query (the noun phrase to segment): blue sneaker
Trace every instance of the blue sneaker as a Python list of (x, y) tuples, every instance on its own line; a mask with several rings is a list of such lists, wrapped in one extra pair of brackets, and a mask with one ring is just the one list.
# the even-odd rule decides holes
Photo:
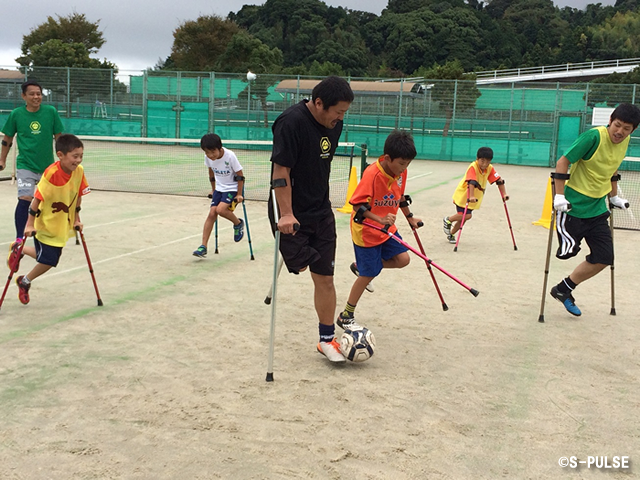
[(237, 242), (241, 241), (244, 235), (244, 221), (241, 219), (239, 219), (240, 223), (238, 225), (234, 225), (233, 229), (234, 231), (234, 241)]
[(568, 294), (558, 291), (557, 286), (553, 286), (550, 293), (552, 297), (561, 302), (569, 313), (575, 316), (581, 316), (581, 311), (575, 304), (575, 300), (571, 293)]
[(193, 253), (193, 255), (197, 257), (203, 258), (208, 254), (206, 246), (202, 245), (201, 244)]

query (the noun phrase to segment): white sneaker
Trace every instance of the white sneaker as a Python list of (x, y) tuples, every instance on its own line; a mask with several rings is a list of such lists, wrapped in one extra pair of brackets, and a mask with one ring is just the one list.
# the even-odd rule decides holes
[(319, 342), (317, 346), (317, 351), (327, 357), (329, 361), (337, 363), (342, 363), (346, 362), (346, 358), (344, 356), (341, 352), (338, 342), (334, 339), (330, 342)]
[[(351, 271), (357, 276), (359, 276), (359, 272), (356, 264), (355, 262), (350, 265), (350, 267)], [(374, 291), (374, 286), (372, 281), (365, 287), (368, 292), (373, 293)]]

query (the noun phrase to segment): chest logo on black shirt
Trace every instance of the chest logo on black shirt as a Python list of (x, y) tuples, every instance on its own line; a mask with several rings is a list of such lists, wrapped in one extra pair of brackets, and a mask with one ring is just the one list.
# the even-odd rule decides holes
[(331, 144), (330, 140), (326, 137), (322, 137), (320, 141), (321, 157), (322, 159), (326, 159), (330, 157)]

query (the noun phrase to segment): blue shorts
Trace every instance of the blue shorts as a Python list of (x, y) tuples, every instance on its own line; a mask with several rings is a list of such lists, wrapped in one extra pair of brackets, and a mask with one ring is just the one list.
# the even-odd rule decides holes
[[(362, 247), (354, 244), (354, 249), (359, 275), (367, 277), (375, 277), (379, 275), (383, 267), (383, 262), (409, 250), (405, 246), (389, 237), (386, 241), (379, 245), (372, 247)], [(402, 238), (396, 231), (395, 236), (402, 240)]]
[(211, 207), (216, 206), (220, 203), (231, 204), (236, 196), (237, 196), (237, 192), (220, 192), (215, 189), (212, 196)]
[(34, 236), (34, 241), (36, 253), (36, 260), (38, 263), (55, 267), (57, 266), (62, 252), (62, 247), (58, 247), (45, 244), (40, 242)]

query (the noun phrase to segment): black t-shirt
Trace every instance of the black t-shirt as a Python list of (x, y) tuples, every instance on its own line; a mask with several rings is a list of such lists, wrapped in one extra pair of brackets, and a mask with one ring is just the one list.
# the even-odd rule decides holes
[(291, 169), (292, 205), (294, 215), (301, 222), (316, 220), (332, 212), (329, 197), (329, 183), (331, 164), (343, 127), (343, 122), (339, 121), (333, 129), (326, 128), (317, 122), (307, 107), (307, 99), (285, 110), (276, 120), (273, 125), (273, 147), (271, 162)]

